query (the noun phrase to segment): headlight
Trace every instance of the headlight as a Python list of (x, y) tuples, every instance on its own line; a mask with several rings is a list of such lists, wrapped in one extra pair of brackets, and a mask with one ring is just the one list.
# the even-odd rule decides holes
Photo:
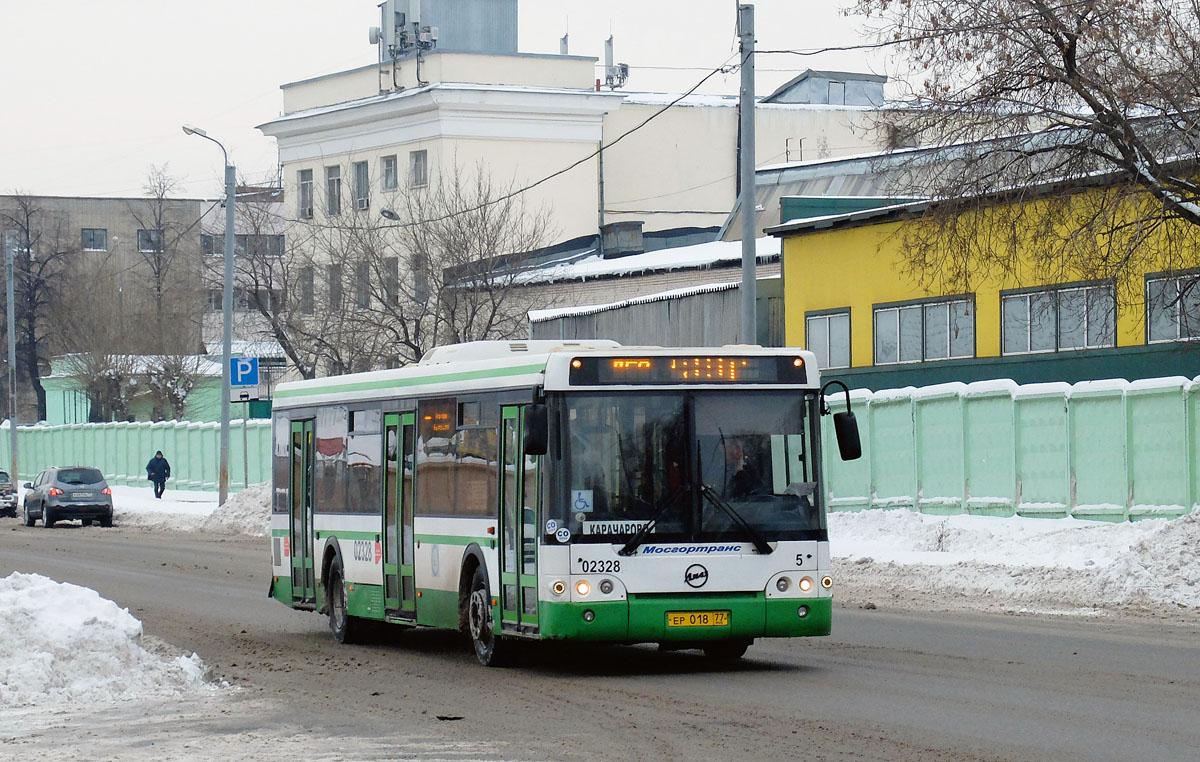
[(802, 592), (806, 592), (810, 591), (813, 587), (813, 583), (812, 579), (808, 577), (804, 577), (798, 582), (798, 586)]
[(605, 579), (600, 582), (599, 587), (600, 592), (605, 595), (611, 594), (614, 588), (613, 581)]
[(831, 588), (833, 581), (831, 577), (827, 575), (822, 578), (821, 583), (823, 587), (827, 589)]
[(581, 597), (585, 597), (590, 594), (591, 587), (589, 582), (585, 580), (579, 580), (576, 584), (575, 589), (577, 594)]
[(553, 594), (560, 596), (564, 594), (566, 589), (566, 585), (563, 581), (559, 580), (553, 583), (551, 587)]
[(782, 593), (787, 591), (790, 586), (790, 580), (786, 577), (781, 577), (777, 579), (776, 584), (777, 590)]

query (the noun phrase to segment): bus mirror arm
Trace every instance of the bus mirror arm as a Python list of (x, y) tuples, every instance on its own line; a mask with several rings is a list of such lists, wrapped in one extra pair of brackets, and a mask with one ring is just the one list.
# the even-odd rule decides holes
[(834, 427), (840, 455), (843, 461), (847, 461), (859, 459), (862, 453), (860, 436), (855, 417), (851, 409), (848, 387), (843, 382), (836, 380), (831, 380), (824, 385), (821, 390), (821, 414), (826, 415), (830, 413), (830, 409), (826, 401), (825, 392), (832, 385), (840, 386), (845, 395), (846, 401), (846, 411), (833, 414)]
[(547, 408), (544, 403), (536, 403), (528, 406), (524, 413), (525, 427), (523, 445), (525, 455), (546, 455), (548, 447), (548, 423)]

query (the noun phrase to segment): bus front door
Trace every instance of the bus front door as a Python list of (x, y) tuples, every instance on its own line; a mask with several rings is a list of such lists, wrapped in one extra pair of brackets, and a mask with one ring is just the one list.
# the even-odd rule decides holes
[(411, 413), (388, 413), (385, 417), (385, 479), (383, 501), (384, 537), (384, 565), (385, 607), (389, 615), (408, 620), (415, 620), (416, 607), (414, 573), (413, 494), (413, 474), (415, 447), (415, 415)]
[(522, 444), (524, 406), (504, 406), (502, 410), (501, 465), (501, 583), (500, 588), (502, 629), (536, 630), (538, 626), (537, 564), (537, 530), (538, 458), (524, 455)]
[(313, 562), (312, 511), (314, 449), (314, 420), (293, 421), (291, 425), (291, 452), (290, 475), (291, 479), (290, 532), (292, 586), (293, 604), (315, 604), (315, 583)]

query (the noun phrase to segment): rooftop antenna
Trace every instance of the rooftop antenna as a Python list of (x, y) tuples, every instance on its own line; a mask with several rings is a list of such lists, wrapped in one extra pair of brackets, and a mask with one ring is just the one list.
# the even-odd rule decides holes
[(568, 55), (569, 29), (569, 16), (564, 16), (564, 34), (560, 39), (560, 55)]
[(629, 75), (629, 66), (625, 63), (614, 64), (614, 36), (610, 34), (605, 43), (605, 85), (612, 89), (621, 88), (626, 82)]
[(421, 24), (421, 0), (386, 0), (379, 5), (381, 16), (381, 25), (369, 29), (369, 40), (371, 44), (380, 46), (380, 62), (391, 62), (393, 70), (393, 84), (397, 89), (401, 89), (395, 81), (396, 61), (416, 52), (418, 67), (417, 77), (419, 86), (425, 84), (420, 79), (421, 52), (435, 48), (439, 35), (438, 27)]

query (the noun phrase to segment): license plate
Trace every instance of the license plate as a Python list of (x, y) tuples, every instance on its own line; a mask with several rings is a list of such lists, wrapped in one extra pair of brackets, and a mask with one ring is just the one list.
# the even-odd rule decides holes
[(75, 499), (86, 498), (91, 498), (94, 494), (91, 492), (71, 492), (71, 497)]
[(730, 611), (692, 611), (690, 612), (667, 612), (667, 627), (705, 627), (728, 626), (730, 622)]

